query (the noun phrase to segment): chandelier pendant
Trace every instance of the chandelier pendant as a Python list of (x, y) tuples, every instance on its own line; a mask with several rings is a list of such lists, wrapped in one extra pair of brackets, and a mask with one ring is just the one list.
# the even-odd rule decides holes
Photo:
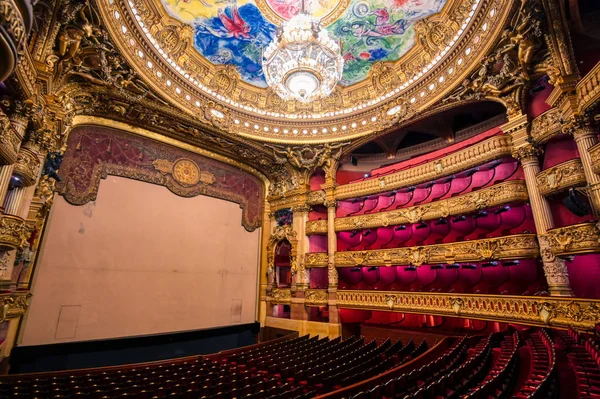
[(304, 11), (304, 2), (302, 2), (302, 11), (286, 22), (278, 29), (276, 37), (265, 49), (263, 55), (263, 70), (267, 84), (284, 100), (297, 100), (304, 103), (311, 102), (329, 96), (342, 77), (344, 62), (339, 44), (329, 36), (328, 32), (321, 29), (320, 22)]

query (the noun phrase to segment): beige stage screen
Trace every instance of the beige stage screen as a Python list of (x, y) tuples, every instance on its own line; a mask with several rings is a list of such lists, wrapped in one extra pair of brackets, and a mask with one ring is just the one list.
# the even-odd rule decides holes
[(82, 206), (73, 206), (59, 196), (55, 197), (34, 281), (32, 302), (25, 324), (20, 345), (33, 345), (189, 330), (251, 322), (255, 320), (258, 267), (259, 229), (249, 234), (241, 224), (241, 210), (237, 204), (204, 196), (189, 198), (178, 197), (163, 187), (124, 178), (110, 176), (101, 182), (97, 200)]

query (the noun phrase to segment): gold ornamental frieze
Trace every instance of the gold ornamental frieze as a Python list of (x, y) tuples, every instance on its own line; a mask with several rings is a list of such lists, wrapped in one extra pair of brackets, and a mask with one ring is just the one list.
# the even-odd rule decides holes
[(362, 309), (408, 313), (413, 313), (487, 320), (538, 326), (548, 326), (564, 328), (571, 327), (581, 330), (592, 331), (596, 324), (600, 322), (600, 300), (577, 299), (565, 297), (535, 297), (519, 296), (435, 293), (350, 290), (338, 290), (336, 294), (337, 306), (343, 309)]
[[(528, 200), (528, 195), (525, 182), (520, 180), (514, 180), (505, 182), (466, 194), (443, 200), (397, 210), (335, 219), (335, 231), (348, 231), (358, 229), (393, 226), (409, 223), (416, 223), (427, 220), (433, 220), (450, 216), (460, 215), (508, 203), (524, 202)], [(327, 234), (327, 220), (318, 220), (307, 222), (306, 227), (307, 235), (318, 234)]]
[(292, 297), (291, 290), (289, 289), (284, 289), (274, 288), (270, 290), (270, 295), (268, 295), (268, 302), (280, 304), (290, 304), (292, 301)]
[(21, 248), (29, 237), (33, 228), (27, 221), (19, 217), (10, 215), (2, 215), (0, 218), (0, 249), (8, 250)]
[(19, 148), (22, 139), (12, 125), (7, 115), (0, 109), (0, 164), (12, 164), (16, 162)]
[(326, 306), (328, 303), (328, 294), (327, 290), (308, 289), (305, 292), (304, 302), (305, 306)]
[(537, 185), (542, 195), (547, 196), (574, 187), (586, 185), (586, 179), (581, 159), (577, 158), (559, 164), (540, 172), (536, 175)]
[(591, 222), (547, 230), (547, 235), (551, 248), (553, 254), (557, 256), (590, 253), (596, 253), (600, 252), (600, 230), (597, 223)]
[(337, 200), (347, 199), (389, 191), (428, 182), (442, 177), (451, 175), (502, 157), (511, 155), (512, 149), (512, 141), (510, 135), (503, 134), (495, 136), (439, 159), (433, 162), (427, 163), (378, 178), (373, 178), (363, 181), (339, 186), (335, 188), (335, 196)]
[(0, 294), (0, 323), (8, 319), (15, 318), (22, 316), (25, 314), (29, 306), (29, 300), (32, 295), (28, 292), (17, 292), (13, 293)]
[(521, 234), (509, 236), (444, 244), (413, 247), (356, 251), (339, 251), (335, 253), (335, 267), (378, 266), (407, 265), (420, 266), (424, 264), (442, 264), (460, 262), (474, 262), (488, 260), (535, 258), (539, 255), (539, 248), (535, 234)]
[(557, 108), (552, 108), (534, 119), (531, 123), (531, 130), (530, 132), (533, 139), (537, 144), (542, 144), (548, 141), (552, 138), (561, 134), (562, 134), (562, 127), (563, 127), (561, 110)]
[(594, 68), (581, 79), (576, 86), (577, 96), (579, 100), (579, 104), (578, 104), (580, 112), (583, 112), (595, 104), (600, 98), (600, 63), (597, 63)]
[(153, 167), (164, 175), (170, 174), (176, 182), (184, 186), (193, 186), (199, 183), (206, 185), (213, 185), (216, 181), (216, 177), (211, 173), (207, 171), (201, 171), (195, 162), (188, 159), (183, 158), (173, 161), (162, 159), (153, 160)]
[(305, 253), (305, 267), (308, 268), (328, 267), (328, 255), (325, 251), (324, 253)]
[(589, 153), (591, 158), (593, 171), (597, 174), (600, 174), (600, 143), (595, 145), (589, 149)]

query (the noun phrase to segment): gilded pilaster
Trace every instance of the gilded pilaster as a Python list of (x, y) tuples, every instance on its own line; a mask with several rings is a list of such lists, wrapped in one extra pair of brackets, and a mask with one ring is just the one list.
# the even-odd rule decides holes
[(511, 126), (514, 147), (512, 156), (520, 161), (523, 169), (531, 207), (538, 237), (544, 270), (550, 293), (554, 296), (573, 296), (569, 281), (568, 271), (563, 261), (551, 255), (551, 249), (548, 240), (543, 238), (549, 229), (554, 228), (554, 221), (548, 201), (541, 194), (538, 186), (536, 177), (540, 171), (538, 156), (542, 151), (531, 143), (527, 131), (528, 122), (523, 117), (518, 126)]
[(563, 128), (563, 132), (570, 134), (574, 137), (580, 155), (583, 168), (588, 185), (588, 195), (595, 216), (600, 216), (600, 175), (594, 173), (592, 158), (589, 150), (598, 143), (597, 133), (594, 126), (588, 117), (584, 116), (574, 116)]
[(6, 196), (4, 204), (5, 214), (16, 216), (19, 216), (20, 210), (25, 198), (26, 188), (24, 187), (15, 187), (8, 192)]
[(294, 275), (295, 287), (297, 291), (304, 291), (309, 285), (309, 271), (305, 266), (305, 254), (309, 252), (309, 241), (306, 232), (306, 223), (308, 220), (311, 207), (307, 205), (300, 205), (291, 208), (294, 214), (293, 223), (294, 229), (297, 233), (298, 239), (298, 243), (296, 259), (291, 261), (296, 264), (292, 264), (292, 272)]

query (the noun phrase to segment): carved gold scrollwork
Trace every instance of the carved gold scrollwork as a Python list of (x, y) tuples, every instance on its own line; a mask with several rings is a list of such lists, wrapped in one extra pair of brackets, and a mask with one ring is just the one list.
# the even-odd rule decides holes
[(541, 172), (536, 175), (537, 184), (541, 194), (544, 195), (550, 195), (569, 188), (586, 185), (586, 179), (583, 167), (580, 159), (576, 158), (562, 163)]
[(287, 304), (291, 303), (292, 298), (291, 291), (292, 290), (286, 289), (273, 288), (270, 292), (269, 298), (269, 302), (274, 303)]
[(0, 323), (8, 319), (15, 318), (19, 317), (24, 315), (27, 310), (29, 306), (28, 302), (32, 295), (27, 292), (20, 293), (0, 294)]
[(573, 327), (578, 329), (592, 331), (600, 320), (600, 300), (575, 299), (563, 297), (539, 297), (461, 294), (459, 298), (454, 294), (410, 292), (396, 292), (352, 290), (338, 290), (336, 294), (337, 308), (383, 310), (407, 313), (415, 313), (481, 319), (537, 326), (548, 326), (564, 328)]
[(37, 154), (30, 149), (23, 146), (18, 153), (17, 160), (14, 167), (13, 174), (18, 177), (24, 186), (32, 186), (36, 181), (40, 172), (41, 162)]
[(8, 250), (21, 248), (29, 237), (32, 230), (32, 226), (28, 224), (25, 220), (19, 217), (8, 215), (2, 215), (0, 218), (0, 249)]
[(533, 140), (538, 144), (543, 144), (555, 136), (562, 134), (562, 125), (561, 121), (562, 117), (560, 110), (556, 108), (553, 108), (533, 119), (530, 132)]
[(593, 223), (585, 223), (548, 230), (547, 235), (552, 253), (557, 256), (562, 255), (571, 255), (585, 253), (593, 253), (600, 252), (600, 231), (597, 224)]
[[(509, 203), (523, 202), (528, 200), (525, 182), (517, 180), (505, 182), (467, 194), (431, 203), (398, 210), (335, 219), (335, 231), (347, 231), (356, 229), (371, 228), (383, 226), (399, 225), (427, 220), (433, 220), (454, 215), (460, 215), (491, 207)], [(327, 220), (307, 221), (307, 234), (327, 234)]]
[(328, 292), (325, 290), (305, 290), (305, 300), (304, 304), (307, 306), (326, 306), (328, 303)]
[(328, 263), (328, 254), (326, 253), (306, 253), (305, 256), (305, 268), (327, 267)]
[(431, 245), (419, 247), (412, 247), (359, 251), (339, 251), (335, 253), (335, 266), (340, 267), (371, 266), (402, 265), (410, 265), (419, 266), (423, 264), (440, 264), (447, 263), (449, 258), (455, 262), (473, 262), (494, 259), (507, 259), (534, 258), (539, 256), (539, 249), (535, 234), (521, 234), (496, 238), (460, 242), (448, 244)]

